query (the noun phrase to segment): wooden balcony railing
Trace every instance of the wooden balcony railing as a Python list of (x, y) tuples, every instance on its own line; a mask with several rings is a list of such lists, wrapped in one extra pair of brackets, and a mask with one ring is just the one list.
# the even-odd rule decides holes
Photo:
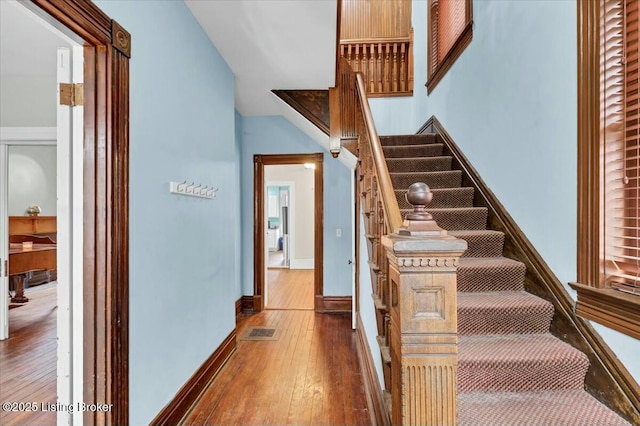
[[(457, 321), (456, 269), (459, 257), (466, 248), (466, 242), (447, 235), (423, 209), (432, 196), (425, 184), (413, 185), (408, 200), (417, 210), (403, 221), (382, 148), (373, 120), (366, 93), (366, 82), (362, 73), (354, 73), (344, 57), (339, 62), (336, 87), (330, 90), (331, 137), (357, 156), (357, 198), (365, 227), (378, 334), (385, 386), (391, 397), (391, 411), (389, 421), (393, 424), (438, 425), (454, 425), (456, 421)], [(359, 304), (372, 302), (361, 300)]]
[(361, 39), (353, 40), (340, 40), (340, 56), (348, 61), (354, 72), (362, 72), (365, 91), (370, 97), (411, 96), (413, 92), (413, 31), (409, 37), (365, 40)]

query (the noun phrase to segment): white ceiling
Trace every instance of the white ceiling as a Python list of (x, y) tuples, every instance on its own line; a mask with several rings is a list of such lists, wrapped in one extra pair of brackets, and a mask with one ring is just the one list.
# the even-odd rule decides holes
[(261, 115), (277, 115), (281, 113), (278, 99), (270, 91), (274, 89), (326, 89), (334, 84), (335, 72), (337, 0), (185, 0), (186, 4), (225, 60), (236, 77), (235, 97), (237, 110), (244, 116)]
[[(334, 85), (337, 0), (185, 0), (186, 4), (230, 67), (236, 78), (236, 107), (244, 116), (259, 115), (278, 115), (282, 113), (281, 101), (270, 92), (274, 89), (325, 89)], [(0, 0), (0, 74), (4, 76), (56, 76), (56, 51), (58, 47), (70, 45), (70, 41), (24, 7), (14, 1)]]
[(0, 0), (0, 76), (55, 76), (57, 68), (56, 59), (57, 47), (67, 47), (71, 45), (70, 41), (33, 13), (15, 1)]

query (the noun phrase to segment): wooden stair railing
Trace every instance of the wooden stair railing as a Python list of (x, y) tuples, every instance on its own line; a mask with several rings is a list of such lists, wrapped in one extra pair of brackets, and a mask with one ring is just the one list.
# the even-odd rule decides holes
[(343, 40), (340, 40), (340, 56), (348, 61), (354, 71), (363, 73), (364, 86), (368, 95), (374, 97), (411, 96), (413, 92), (413, 30), (407, 37)]
[(372, 283), (372, 293), (386, 390), (391, 395), (391, 423), (396, 424), (437, 425), (454, 425), (456, 421), (457, 309), (456, 270), (459, 258), (466, 248), (467, 242), (447, 235), (423, 209), (433, 196), (425, 184), (411, 185), (407, 200), (414, 205), (414, 212), (407, 215), (407, 220), (403, 221), (368, 101), (362, 73), (354, 73), (346, 60), (340, 58), (338, 68), (337, 87), (330, 89), (331, 139), (356, 155), (358, 180), (356, 189), (365, 226)]

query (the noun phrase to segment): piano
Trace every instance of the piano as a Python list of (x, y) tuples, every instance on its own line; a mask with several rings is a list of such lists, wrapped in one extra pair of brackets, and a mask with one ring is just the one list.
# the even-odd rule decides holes
[(9, 216), (9, 262), (8, 266), (10, 290), (16, 291), (10, 303), (25, 303), (29, 300), (24, 295), (24, 289), (33, 284), (51, 281), (56, 279), (57, 258), (56, 235), (56, 216)]

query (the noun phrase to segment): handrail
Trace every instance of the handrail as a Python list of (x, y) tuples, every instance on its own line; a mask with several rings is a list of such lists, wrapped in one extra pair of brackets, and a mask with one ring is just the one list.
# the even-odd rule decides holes
[[(403, 224), (398, 202), (368, 100), (363, 73), (354, 72), (346, 58), (339, 58), (337, 85), (330, 89), (331, 141), (357, 155), (357, 186), (358, 200), (365, 233), (377, 332), (376, 339), (380, 347), (384, 385), (390, 396), (391, 419), (376, 419), (382, 424), (432, 425), (456, 425), (457, 324), (456, 267), (459, 258), (466, 248), (466, 242), (446, 235), (437, 225), (422, 214), (420, 208), (424, 209), (425, 191), (419, 183), (407, 199), (414, 207), (414, 214)], [(438, 275), (438, 282), (442, 296), (433, 301), (438, 307), (417, 307), (416, 302), (424, 293), (432, 290), (434, 275)], [(416, 308), (421, 312), (439, 312), (443, 315), (416, 315)], [(359, 226), (355, 241), (360, 241)], [(377, 409), (375, 413), (382, 413), (385, 409)], [(381, 403), (382, 395), (375, 399)]]
[(364, 84), (362, 73), (356, 73), (356, 88), (361, 108), (362, 116), (368, 134), (369, 144), (377, 176), (379, 189), (381, 193), (385, 212), (385, 219), (388, 232), (393, 234), (402, 224), (402, 218), (397, 200), (380, 141), (373, 119)]
[(411, 42), (413, 37), (407, 36), (405, 37), (384, 37), (364, 39), (343, 39), (339, 40), (339, 44), (343, 45), (352, 44), (375, 44), (382, 43), (380, 44), (392, 43), (396, 43)]

